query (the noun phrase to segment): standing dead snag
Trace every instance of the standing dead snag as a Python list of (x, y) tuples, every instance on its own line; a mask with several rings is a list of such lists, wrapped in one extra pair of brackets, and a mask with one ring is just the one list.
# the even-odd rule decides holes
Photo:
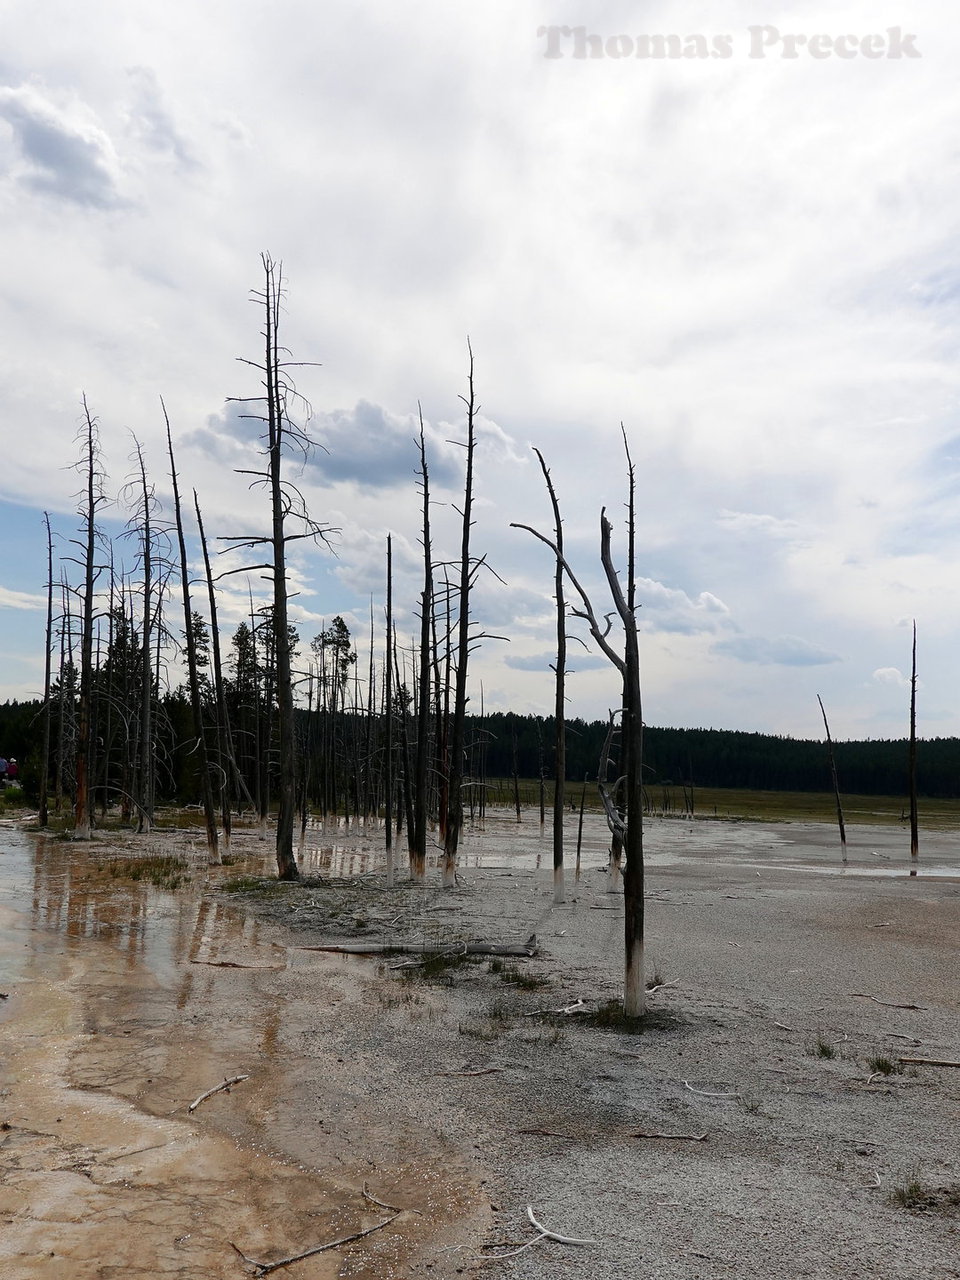
[(917, 755), (916, 722), (917, 657), (916, 624), (915, 619), (913, 623), (910, 712), (909, 775), (911, 877), (916, 875), (919, 850), (918, 824), (917, 771), (916, 767)]
[(470, 531), (472, 526), (473, 472), (476, 433), (475, 424), (479, 407), (475, 400), (473, 352), (468, 340), (469, 365), (467, 397), (461, 397), (467, 409), (467, 427), (464, 505), (461, 512), (462, 528), (458, 597), (458, 617), (454, 707), (450, 737), (448, 814), (444, 842), (442, 885), (450, 888), (456, 883), (456, 866), (459, 840), (463, 823), (463, 764), (467, 694), (467, 670), (470, 647), (470, 622), (469, 611), (470, 589), (476, 568), (470, 557)]
[(612, 527), (603, 508), (600, 518), (600, 549), (601, 561), (616, 613), (623, 627), (623, 654), (609, 643), (610, 617), (602, 625), (588, 596), (556, 543), (529, 526), (515, 523), (510, 527), (523, 528), (553, 550), (578, 596), (582, 607), (571, 612), (586, 621), (594, 640), (620, 674), (622, 683), (622, 704), (621, 721), (625, 817), (619, 817), (611, 830), (621, 829), (625, 854), (624, 885), (624, 1014), (629, 1017), (639, 1017), (645, 1013), (645, 991), (643, 971), (644, 887), (642, 804), (642, 717), (639, 652), (635, 614), (635, 491), (634, 468), (628, 451), (629, 484), (627, 589), (625, 595), (613, 562), (611, 545)]
[[(302, 539), (327, 541), (333, 531), (311, 518), (301, 491), (284, 477), (283, 462), (291, 449), (306, 458), (314, 444), (303, 427), (291, 417), (294, 402), (299, 402), (309, 417), (309, 405), (297, 394), (279, 340), (279, 313), (284, 292), (282, 266), (265, 253), (261, 257), (265, 278), (263, 291), (253, 291), (253, 297), (264, 309), (264, 363), (242, 360), (262, 374), (263, 396), (239, 398), (241, 403), (259, 403), (263, 412), (242, 415), (262, 421), (266, 470), (240, 470), (240, 474), (252, 475), (251, 487), (266, 487), (271, 497), (270, 536), (229, 536), (223, 539), (234, 549), (266, 546), (271, 554), (268, 562), (228, 572), (245, 572), (254, 568), (266, 570), (273, 582), (273, 605), (271, 613), (273, 661), (278, 718), (279, 803), (277, 824), (276, 851), (279, 880), (299, 879), (293, 844), (296, 796), (294, 697), (292, 671), (292, 644), (288, 617), (287, 544)], [(294, 534), (287, 529), (289, 521), (297, 521), (301, 530)]]
[(818, 693), (817, 697), (824, 723), (832, 781), (835, 795), (841, 845), (842, 861), (846, 865), (847, 859), (847, 851), (844, 819), (833, 744), (822, 699)]
[(557, 551), (555, 579), (555, 590), (557, 614), (557, 657), (555, 671), (555, 778), (553, 812), (553, 863), (554, 903), (564, 903), (564, 862), (563, 817), (565, 794), (566, 751), (565, 720), (566, 620), (563, 587), (563, 529), (558, 501), (549, 471), (539, 450), (534, 449), (542, 470), (553, 510)]

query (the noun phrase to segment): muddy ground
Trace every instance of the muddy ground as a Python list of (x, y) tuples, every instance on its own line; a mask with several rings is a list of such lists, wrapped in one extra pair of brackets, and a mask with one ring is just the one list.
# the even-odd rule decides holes
[[(566, 903), (552, 904), (550, 833), (496, 814), (465, 841), (458, 888), (385, 886), (380, 833), (309, 831), (301, 885), (256, 884), (270, 857), (252, 831), (236, 838), (231, 868), (207, 868), (196, 832), (104, 838), (91, 847), (0, 831), (2, 1113), (0, 1139), (0, 1273), (14, 1280), (131, 1276), (241, 1277), (307, 1249), (373, 1228), (371, 1234), (277, 1270), (294, 1280), (334, 1277), (575, 1276), (699, 1280), (812, 1276), (917, 1280), (960, 1276), (960, 1068), (900, 1063), (904, 1057), (960, 1061), (960, 837), (923, 835), (919, 876), (909, 878), (903, 831), (856, 827), (845, 870), (830, 827), (665, 821), (648, 826), (647, 929), (652, 1012), (641, 1034), (596, 1019), (620, 991), (622, 907), (605, 874), (602, 828), (589, 824), (579, 879), (569, 867)], [(309, 949), (338, 942), (455, 948), (472, 938), (514, 943), (534, 934), (539, 946), (534, 958), (422, 966), (417, 955), (353, 957)], [(122, 875), (131, 858), (173, 851), (187, 859), (187, 879), (173, 890)], [(534, 1240), (526, 1206), (547, 1229), (594, 1244)], [(219, 1080), (249, 1077), (188, 1111), (189, 1104)]]

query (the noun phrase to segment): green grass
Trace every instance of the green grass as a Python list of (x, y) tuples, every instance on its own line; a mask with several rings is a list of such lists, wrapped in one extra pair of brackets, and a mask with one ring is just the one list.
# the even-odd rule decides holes
[(111, 877), (136, 881), (145, 880), (159, 888), (173, 890), (179, 888), (181, 884), (189, 881), (186, 861), (180, 857), (170, 856), (152, 856), (127, 860), (120, 859), (112, 860), (105, 865)]
[(900, 1065), (885, 1055), (870, 1056), (865, 1062), (871, 1074), (875, 1074), (887, 1076), (901, 1071)]
[(808, 1052), (813, 1056), (823, 1059), (834, 1059), (837, 1055), (837, 1051), (833, 1043), (827, 1040), (822, 1037), (818, 1037), (817, 1041), (809, 1048)]
[[(836, 801), (832, 792), (761, 791), (741, 789), (696, 787), (694, 793), (695, 817), (757, 822), (806, 821), (836, 825)], [(843, 794), (842, 799), (845, 823), (849, 826), (861, 824), (902, 826), (907, 820), (908, 803), (905, 797)], [(960, 830), (960, 800), (921, 798), (919, 804), (920, 826), (928, 830)], [(684, 789), (680, 786), (653, 784), (647, 787), (652, 816), (684, 817)], [(513, 785), (511, 780), (494, 780), (490, 785), (488, 804), (509, 809), (513, 803)], [(540, 802), (537, 780), (520, 780), (521, 803), (526, 808), (536, 808)], [(586, 812), (598, 812), (600, 808), (595, 783), (586, 786)], [(579, 807), (581, 784), (568, 782), (565, 795)], [(552, 805), (552, 781), (545, 782), (545, 801), (548, 808)]]
[(918, 1170), (910, 1175), (908, 1181), (892, 1190), (889, 1197), (893, 1203), (911, 1212), (956, 1213), (960, 1208), (960, 1184), (955, 1183), (944, 1186), (933, 1186), (922, 1181)]

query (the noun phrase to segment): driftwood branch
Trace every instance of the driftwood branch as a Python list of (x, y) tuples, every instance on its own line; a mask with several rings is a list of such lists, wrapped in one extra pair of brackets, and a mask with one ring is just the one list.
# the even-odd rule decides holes
[(926, 1007), (910, 1003), (905, 1003), (887, 1002), (867, 993), (853, 992), (855, 993), (848, 993), (850, 997), (865, 998), (885, 1007), (909, 1010), (915, 1010), (922, 1011)]
[(249, 1079), (249, 1075), (238, 1075), (230, 1078), (225, 1078), (223, 1082), (204, 1092), (189, 1105), (188, 1112), (191, 1113), (197, 1109), (202, 1102), (221, 1091), (229, 1091), (232, 1086), (245, 1080)]
[(535, 934), (524, 943), (516, 944), (503, 944), (484, 942), (470, 942), (448, 947), (425, 944), (378, 943), (374, 942), (314, 945), (298, 948), (308, 951), (365, 955), (370, 954), (415, 954), (432, 956), (457, 955), (481, 955), (530, 957), (537, 954), (539, 947)]
[(726, 1099), (728, 1100), (739, 1099), (743, 1096), (738, 1092), (715, 1092), (698, 1089), (691, 1085), (687, 1080), (683, 1080), (684, 1086), (691, 1092), (700, 1096), (717, 1099)]
[(260, 1262), (244, 1254), (232, 1241), (231, 1246), (245, 1262), (254, 1267), (256, 1276), (261, 1277), (305, 1259), (363, 1238), (387, 1226), (399, 1216), (399, 1210), (390, 1217), (372, 1227), (315, 1247), (294, 1255), (272, 1262)]
[(960, 1061), (922, 1058), (918, 1057), (900, 1057), (898, 1061), (902, 1064), (919, 1065), (927, 1065), (941, 1067), (960, 1068)]
[(545, 1237), (567, 1245), (589, 1245), (599, 1243), (595, 1240), (575, 1238), (566, 1236), (552, 1231), (541, 1224), (534, 1215), (532, 1206), (527, 1205), (527, 1216), (533, 1227)]

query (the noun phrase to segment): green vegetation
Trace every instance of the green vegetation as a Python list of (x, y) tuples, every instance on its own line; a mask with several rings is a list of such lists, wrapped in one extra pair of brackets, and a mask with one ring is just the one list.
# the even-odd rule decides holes
[(921, 1181), (919, 1170), (915, 1170), (906, 1183), (893, 1189), (889, 1197), (893, 1203), (912, 1212), (930, 1212), (951, 1213), (960, 1209), (960, 1184), (955, 1183), (944, 1186), (931, 1186)]
[(824, 1059), (833, 1059), (838, 1055), (834, 1044), (822, 1037), (818, 1037), (817, 1041), (808, 1051), (811, 1055)]
[(888, 1076), (901, 1071), (900, 1065), (885, 1055), (870, 1056), (866, 1061), (869, 1071), (874, 1075), (879, 1075)]
[(174, 890), (189, 879), (186, 860), (173, 856), (151, 856), (141, 858), (125, 860), (121, 859), (112, 860), (105, 864), (107, 869), (112, 877), (136, 881), (145, 880), (159, 888), (170, 890)]

